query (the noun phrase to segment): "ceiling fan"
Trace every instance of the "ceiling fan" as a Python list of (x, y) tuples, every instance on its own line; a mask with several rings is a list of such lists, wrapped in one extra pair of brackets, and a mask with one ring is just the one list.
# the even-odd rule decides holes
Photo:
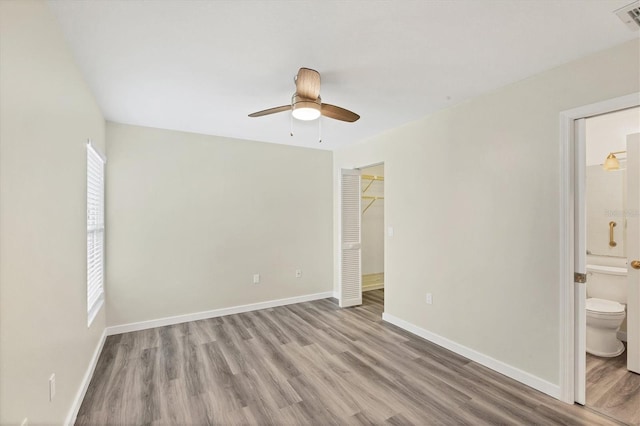
[(291, 110), (293, 118), (306, 121), (314, 120), (318, 118), (322, 115), (334, 119), (347, 122), (356, 122), (360, 117), (358, 114), (343, 108), (330, 104), (322, 103), (319, 95), (320, 91), (320, 75), (318, 71), (307, 68), (300, 68), (294, 79), (296, 90), (291, 99), (291, 104), (267, 109), (250, 114), (249, 117), (258, 117)]

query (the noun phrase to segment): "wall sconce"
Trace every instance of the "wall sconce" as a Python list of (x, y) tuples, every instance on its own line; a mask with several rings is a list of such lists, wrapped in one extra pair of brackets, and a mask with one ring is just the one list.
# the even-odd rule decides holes
[(618, 159), (615, 154), (619, 154), (626, 153), (626, 151), (618, 151), (616, 152), (612, 152), (607, 156), (605, 161), (603, 165), (603, 169), (606, 171), (611, 171), (620, 170), (620, 164)]

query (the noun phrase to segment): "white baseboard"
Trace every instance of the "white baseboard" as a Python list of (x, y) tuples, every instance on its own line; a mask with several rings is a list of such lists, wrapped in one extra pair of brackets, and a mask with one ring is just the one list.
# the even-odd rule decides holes
[(106, 328), (103, 332), (94, 352), (89, 365), (83, 379), (64, 424), (68, 426), (74, 425), (82, 403), (87, 391), (99, 358), (103, 348), (107, 335)]
[(333, 291), (332, 296), (334, 298), (339, 300), (339, 295), (340, 295), (339, 291)]
[(383, 313), (383, 320), (399, 327), (429, 341), (454, 352), (495, 371), (533, 388), (557, 399), (560, 397), (560, 387), (552, 383), (505, 363), (469, 348), (410, 323), (387, 313)]
[(377, 284), (375, 285), (367, 286), (362, 288), (362, 292), (365, 292), (384, 288), (384, 284)]
[(328, 298), (335, 297), (333, 291), (318, 293), (268, 301), (250, 304), (218, 309), (151, 320), (107, 327), (106, 331), (107, 335), (113, 335), (171, 325), (187, 322), (241, 313), (292, 304)]

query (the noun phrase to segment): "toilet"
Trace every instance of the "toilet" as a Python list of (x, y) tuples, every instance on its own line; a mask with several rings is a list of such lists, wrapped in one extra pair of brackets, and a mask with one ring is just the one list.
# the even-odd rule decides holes
[(617, 332), (624, 320), (627, 298), (627, 282), (626, 278), (627, 272), (626, 268), (615, 266), (587, 265), (586, 332), (586, 349), (588, 353), (601, 357), (614, 357), (623, 353), (625, 349), (623, 344), (617, 337)]

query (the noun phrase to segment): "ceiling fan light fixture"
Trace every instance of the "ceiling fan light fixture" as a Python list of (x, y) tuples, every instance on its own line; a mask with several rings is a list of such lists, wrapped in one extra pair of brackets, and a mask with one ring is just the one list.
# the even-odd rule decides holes
[(320, 97), (316, 100), (304, 99), (294, 95), (294, 99), (292, 105), (292, 113), (293, 117), (299, 120), (306, 121), (311, 121), (316, 119), (320, 117), (321, 113), (321, 108)]

